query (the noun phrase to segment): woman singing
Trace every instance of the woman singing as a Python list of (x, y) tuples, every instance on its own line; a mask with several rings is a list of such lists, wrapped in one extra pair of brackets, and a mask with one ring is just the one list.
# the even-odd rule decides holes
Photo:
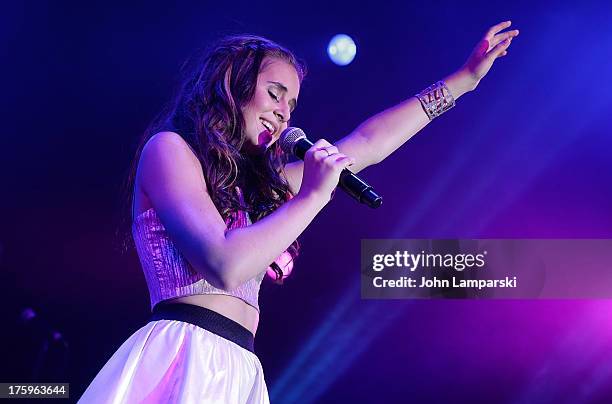
[(385, 159), (433, 119), (451, 108), (464, 93), (474, 90), (496, 59), (505, 55), (517, 30), (508, 31), (509, 21), (491, 27), (459, 70), (401, 103), (366, 120), (356, 130), (333, 145), (321, 138), (307, 152), (303, 161), (288, 163), (277, 142), (297, 105), (305, 67), (290, 51), (267, 39), (254, 36), (232, 36), (219, 41), (187, 71), (171, 102), (145, 133), (137, 153), (130, 181), (133, 191), (132, 234), (148, 285), (153, 315), (151, 321), (134, 333), (112, 356), (81, 397), (81, 402), (135, 403), (140, 402), (189, 403), (265, 403), (269, 401), (261, 364), (252, 347), (259, 320), (258, 291), (266, 272), (279, 282), (291, 272), (298, 251), (297, 238), (330, 200), (344, 167), (356, 172)]

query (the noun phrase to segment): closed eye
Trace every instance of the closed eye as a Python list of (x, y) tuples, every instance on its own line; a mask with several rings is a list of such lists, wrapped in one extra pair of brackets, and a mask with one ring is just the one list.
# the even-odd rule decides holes
[(273, 98), (277, 103), (279, 100), (278, 96), (271, 91), (268, 91), (268, 92), (272, 99)]

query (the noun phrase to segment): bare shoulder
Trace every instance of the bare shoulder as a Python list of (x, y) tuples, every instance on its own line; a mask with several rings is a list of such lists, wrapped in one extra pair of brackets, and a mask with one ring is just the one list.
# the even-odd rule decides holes
[(199, 161), (190, 145), (177, 133), (170, 131), (163, 131), (155, 134), (148, 140), (143, 149), (142, 156), (147, 157), (154, 157), (163, 154), (170, 154), (179, 158), (189, 158), (199, 165)]
[[(146, 177), (151, 177), (159, 178), (160, 171), (163, 171), (165, 175), (169, 175), (175, 177), (180, 177), (186, 180), (193, 180), (196, 176), (198, 181), (203, 180), (202, 166), (191, 146), (178, 134), (174, 132), (167, 131), (157, 133), (148, 140), (143, 149), (140, 158), (137, 175), (142, 180)], [(143, 185), (150, 181), (144, 180)]]
[(158, 213), (165, 211), (177, 211), (181, 209), (181, 205), (199, 203), (207, 194), (205, 177), (200, 162), (188, 143), (178, 134), (174, 132), (159, 132), (150, 138), (143, 148), (138, 165), (136, 177), (138, 187)]

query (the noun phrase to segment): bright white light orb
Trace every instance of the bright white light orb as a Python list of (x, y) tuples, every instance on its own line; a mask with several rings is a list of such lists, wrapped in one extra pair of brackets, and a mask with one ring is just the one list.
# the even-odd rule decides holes
[(345, 66), (351, 63), (354, 59), (356, 55), (356, 46), (353, 40), (350, 36), (343, 34), (338, 34), (333, 37), (329, 43), (327, 50), (329, 56), (332, 61), (336, 64), (340, 66)]

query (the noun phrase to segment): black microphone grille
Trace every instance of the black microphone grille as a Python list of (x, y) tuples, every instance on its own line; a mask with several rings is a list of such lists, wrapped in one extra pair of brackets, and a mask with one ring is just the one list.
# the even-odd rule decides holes
[(293, 147), (296, 141), (302, 138), (305, 138), (306, 136), (303, 130), (299, 128), (295, 127), (289, 127), (283, 131), (279, 139), (280, 147), (284, 152), (289, 154), (293, 154)]

